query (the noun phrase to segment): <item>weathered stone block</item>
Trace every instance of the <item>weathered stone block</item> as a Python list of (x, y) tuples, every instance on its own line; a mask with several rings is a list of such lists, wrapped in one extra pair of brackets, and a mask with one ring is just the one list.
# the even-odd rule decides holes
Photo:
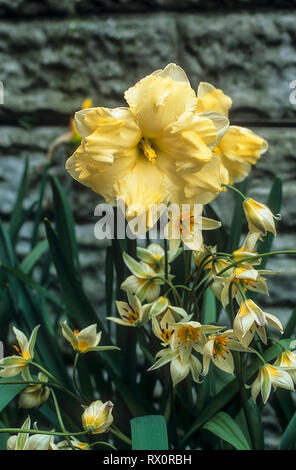
[(195, 87), (199, 81), (208, 81), (223, 90), (232, 97), (233, 101), (231, 116), (238, 120), (264, 120), (288, 118), (296, 118), (296, 106), (291, 104), (289, 100), (290, 91), (290, 83), (296, 76), (295, 46), (296, 34), (293, 15), (286, 13), (269, 12), (265, 13), (245, 13), (226, 14), (220, 11), (213, 14), (187, 15), (180, 15), (177, 19), (180, 46), (179, 55), (181, 63), (189, 75)]
[(169, 62), (177, 61), (177, 42), (174, 18), (161, 15), (155, 16), (116, 17), (100, 20), (38, 21), (16, 23), (0, 22), (0, 77), (4, 84), (4, 105), (0, 107), (0, 121), (5, 122), (20, 119), (26, 120), (28, 115), (34, 114), (34, 119), (29, 122), (33, 125), (48, 123), (55, 124), (67, 121), (67, 115), (80, 108), (84, 97), (91, 97), (95, 105), (116, 106), (124, 103), (123, 92), (144, 75), (164, 66)]

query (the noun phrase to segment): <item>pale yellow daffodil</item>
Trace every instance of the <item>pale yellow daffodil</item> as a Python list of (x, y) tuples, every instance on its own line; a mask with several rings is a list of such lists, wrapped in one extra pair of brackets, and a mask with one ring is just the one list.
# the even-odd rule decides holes
[(28, 368), (30, 361), (34, 359), (34, 349), (38, 330), (41, 325), (37, 325), (33, 330), (29, 340), (27, 338), (24, 333), (15, 327), (13, 327), (13, 331), (15, 335), (18, 342), (19, 346), (13, 346), (19, 355), (15, 355), (3, 358), (0, 362), (0, 377), (12, 377), (17, 375), (22, 371), (23, 375), (27, 373)]
[(251, 386), (251, 394), (254, 402), (255, 402), (261, 390), (261, 393), (264, 405), (268, 400), (271, 390), (271, 385), (275, 388), (280, 387), (289, 390), (294, 390), (293, 380), (292, 379), (288, 372), (280, 368), (270, 364), (264, 364), (260, 369), (257, 377)]
[(270, 209), (264, 204), (260, 203), (249, 197), (243, 201), (243, 206), (244, 212), (248, 223), (249, 231), (252, 232), (259, 232), (264, 236), (267, 232), (271, 232), (275, 237), (276, 231), (274, 219), (280, 220), (280, 215), (274, 216)]
[(92, 434), (96, 434), (105, 433), (109, 428), (113, 422), (112, 409), (113, 411), (113, 403), (110, 401), (104, 403), (98, 400), (91, 403), (85, 410), (82, 416), (82, 422), (84, 430), (89, 430)]
[(214, 112), (209, 112), (196, 114), (197, 98), (183, 70), (175, 64), (169, 64), (165, 69), (156, 71), (141, 80), (125, 92), (125, 98), (129, 106), (113, 109), (95, 108), (78, 112), (75, 117), (76, 127), (83, 140), (80, 146), (67, 162), (66, 167), (72, 177), (103, 196), (108, 203), (115, 204), (116, 199), (123, 200), (127, 207), (126, 215), (128, 220), (149, 211), (150, 205), (171, 202), (207, 203), (221, 191), (220, 178), (219, 159), (213, 155), (213, 151), (227, 130), (228, 120), (225, 116)]
[(240, 308), (234, 320), (233, 327), (236, 336), (243, 345), (248, 346), (252, 340), (256, 331), (265, 345), (267, 341), (265, 326), (269, 325), (275, 327), (283, 334), (283, 328), (279, 319), (275, 316), (262, 311), (259, 306), (257, 306), (253, 300), (247, 299), (241, 303)]
[(74, 350), (75, 351), (81, 354), (84, 354), (93, 351), (118, 350), (119, 348), (115, 346), (98, 346), (99, 342), (100, 343), (102, 332), (97, 333), (97, 325), (95, 324), (89, 326), (81, 331), (77, 330), (72, 331), (66, 321), (60, 323), (62, 329), (62, 333), (64, 337), (71, 345)]
[[(31, 435), (27, 433), (22, 432), (17, 435), (12, 435), (7, 441), (7, 450), (48, 450), (52, 439), (52, 435), (40, 434), (35, 434)], [(23, 430), (30, 430), (31, 422), (29, 415), (24, 423), (21, 428)]]
[[(236, 126), (229, 126), (227, 131), (214, 150), (220, 161), (220, 171), (222, 183), (231, 184), (243, 180), (249, 173), (251, 166), (255, 164), (262, 154), (266, 152), (268, 148), (267, 142), (262, 138), (247, 128)], [(197, 113), (209, 111), (217, 112), (228, 117), (228, 112), (232, 104), (231, 98), (223, 93), (222, 90), (217, 89), (212, 85), (205, 82), (201, 82), (198, 87), (197, 96), (198, 100), (196, 110)]]

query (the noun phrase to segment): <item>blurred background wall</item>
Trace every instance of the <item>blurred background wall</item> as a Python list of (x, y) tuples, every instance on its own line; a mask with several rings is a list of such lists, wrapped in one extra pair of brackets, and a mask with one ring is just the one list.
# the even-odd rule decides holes
[[(253, 1), (141, 0), (0, 0), (0, 79), (4, 84), (4, 104), (0, 106), (0, 216), (8, 220), (22, 172), (24, 156), (30, 156), (30, 189), (26, 201), (27, 207), (36, 198), (46, 152), (49, 145), (56, 137), (66, 132), (70, 117), (81, 105), (86, 96), (92, 98), (94, 105), (110, 107), (124, 105), (123, 92), (140, 78), (172, 61), (180, 64), (186, 71), (195, 90), (200, 81), (209, 81), (232, 97), (233, 105), (230, 115), (231, 123), (249, 127), (267, 139), (271, 147), (251, 173), (248, 193), (265, 203), (273, 180), (276, 175), (282, 178), (284, 185), (282, 220), (279, 226), (279, 236), (273, 244), (276, 249), (295, 249), (296, 205), (296, 105), (290, 102), (290, 82), (296, 79), (296, 1)], [(87, 291), (99, 309), (104, 297), (104, 243), (95, 239), (93, 233), (95, 218), (92, 213), (100, 198), (79, 183), (71, 182), (64, 169), (65, 161), (72, 151), (70, 146), (62, 146), (54, 153), (53, 171), (65, 185), (71, 185), (69, 196), (74, 211)], [(281, 257), (272, 260), (267, 266), (283, 272), (270, 280), (270, 298), (264, 300), (265, 306), (284, 320), (296, 303), (296, 260)], [(215, 206), (223, 221), (228, 223), (233, 201), (232, 194), (219, 196)], [(18, 248), (21, 254), (27, 251), (31, 227), (28, 223), (22, 233), (22, 242)]]

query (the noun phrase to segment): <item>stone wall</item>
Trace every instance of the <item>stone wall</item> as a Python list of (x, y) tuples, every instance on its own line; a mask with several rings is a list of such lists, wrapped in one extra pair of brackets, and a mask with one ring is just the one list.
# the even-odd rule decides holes
[[(36, 196), (46, 150), (52, 140), (66, 131), (70, 115), (79, 109), (84, 98), (90, 96), (96, 105), (111, 106), (123, 104), (123, 91), (141, 77), (173, 61), (184, 67), (194, 87), (202, 80), (211, 82), (222, 89), (234, 99), (230, 116), (232, 123), (248, 126), (266, 138), (270, 144), (269, 150), (251, 174), (249, 192), (265, 203), (273, 179), (277, 174), (284, 181), (284, 203), (278, 237), (273, 245), (277, 248), (295, 248), (296, 206), (296, 137), (295, 133), (296, 107), (289, 102), (290, 82), (296, 79), (296, 56), (295, 1), (252, 1), (152, 0), (43, 0), (0, 0), (0, 78), (5, 88), (4, 105), (0, 105), (0, 215), (8, 220), (21, 174), (24, 155), (29, 155), (31, 164), (30, 192), (26, 201), (27, 207)], [(95, 220), (92, 214), (99, 197), (80, 185), (73, 182), (69, 195), (74, 210), (87, 290), (97, 304), (101, 303), (104, 295), (103, 282), (104, 256), (101, 243), (93, 238), (93, 228)], [(293, 259), (276, 258), (268, 266), (284, 272), (270, 280), (271, 296), (266, 302), (270, 309), (284, 320), (296, 302), (296, 267)], [(71, 183), (64, 169), (65, 159), (72, 149), (63, 147), (54, 154), (53, 171), (67, 184)], [(221, 195), (215, 204), (223, 220), (227, 222), (228, 207), (233, 203), (231, 195)], [(25, 253), (31, 228), (28, 223), (23, 229), (20, 250)]]

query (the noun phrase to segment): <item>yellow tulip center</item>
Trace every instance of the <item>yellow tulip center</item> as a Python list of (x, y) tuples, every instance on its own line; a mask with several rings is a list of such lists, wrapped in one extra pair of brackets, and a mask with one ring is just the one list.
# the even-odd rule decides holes
[(191, 212), (180, 217), (180, 232), (183, 233), (192, 233), (194, 230), (194, 215), (192, 211)]
[(225, 335), (220, 335), (216, 337), (214, 341), (213, 353), (214, 359), (218, 355), (222, 356), (223, 360), (224, 359), (227, 357), (225, 355), (229, 353), (229, 351), (227, 347), (227, 336)]
[(17, 351), (20, 356), (27, 360), (31, 358), (31, 356), (28, 350), (20, 351), (19, 347), (15, 345), (13, 345), (13, 348)]
[(131, 305), (129, 305), (129, 310), (124, 308), (124, 309), (126, 312), (126, 314), (121, 316), (123, 317), (122, 318), (128, 322), (128, 323), (132, 324), (139, 319), (139, 315)]
[(165, 343), (168, 343), (169, 342), (174, 331), (175, 330), (165, 329), (161, 328), (161, 337)]
[(157, 157), (157, 155), (151, 144), (151, 143), (148, 138), (143, 137), (140, 141), (139, 146), (140, 144), (140, 148), (145, 156), (151, 163), (155, 163), (155, 161)]
[(190, 340), (191, 341), (194, 343), (197, 343), (199, 336), (199, 329), (191, 326), (185, 326), (179, 329), (178, 335), (180, 342), (185, 342), (185, 346), (186, 348)]

